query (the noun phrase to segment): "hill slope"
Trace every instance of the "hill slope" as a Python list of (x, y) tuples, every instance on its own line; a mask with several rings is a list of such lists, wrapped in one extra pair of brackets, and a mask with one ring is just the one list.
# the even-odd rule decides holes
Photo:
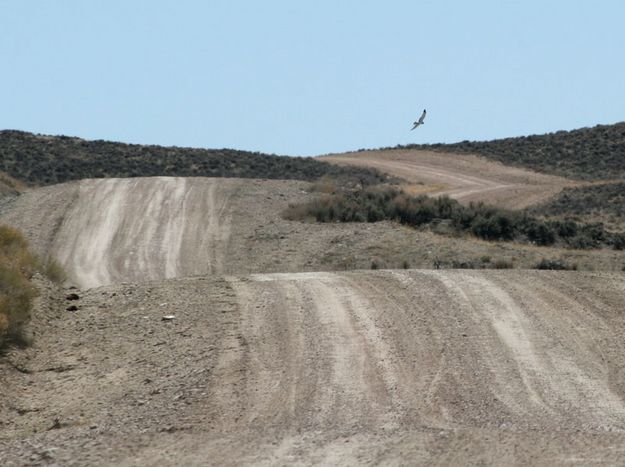
[(601, 221), (613, 228), (621, 231), (625, 230), (625, 183), (605, 183), (581, 187), (565, 189), (558, 196), (544, 204), (535, 207), (534, 212), (549, 216), (574, 216), (585, 219)]
[(37, 185), (45, 185), (86, 178), (166, 176), (198, 176), (311, 180), (327, 175), (354, 182), (374, 183), (386, 179), (373, 171), (364, 169), (348, 170), (322, 163), (313, 159), (270, 155), (227, 149), (213, 150), (203, 149), (138, 145), (104, 141), (92, 141), (63, 136), (46, 136), (17, 131), (0, 131), (0, 170), (22, 181)]
[(515, 209), (519, 209), (548, 200), (564, 188), (577, 185), (574, 181), (550, 175), (541, 174), (530, 170), (507, 166), (472, 155), (464, 155), (413, 149), (389, 149), (387, 150), (372, 150), (323, 156), (318, 157), (319, 160), (330, 162), (341, 166), (370, 167), (418, 185), (411, 187), (411, 191), (436, 195), (446, 195), (465, 203), (481, 201), (491, 205)]
[[(2, 429), (0, 433), (0, 450), (5, 464), (53, 461), (58, 464), (175, 465), (298, 464), (351, 465), (356, 464), (523, 465), (618, 464), (625, 462), (625, 360), (623, 356), (625, 277), (621, 274), (503, 271), (379, 271), (365, 272), (240, 275), (105, 287), (81, 293), (77, 313), (53, 312), (41, 315), (36, 331), (43, 330), (34, 349), (10, 355), (13, 366), (0, 362)], [(165, 314), (177, 315), (173, 322), (161, 321)]]
[(538, 171), (561, 176), (588, 180), (595, 179), (625, 179), (625, 121), (610, 125), (598, 125), (594, 127), (537, 135), (507, 138), (490, 141), (465, 141), (453, 144), (409, 145), (402, 148), (441, 151), (447, 153), (474, 154), (511, 165), (530, 168)]

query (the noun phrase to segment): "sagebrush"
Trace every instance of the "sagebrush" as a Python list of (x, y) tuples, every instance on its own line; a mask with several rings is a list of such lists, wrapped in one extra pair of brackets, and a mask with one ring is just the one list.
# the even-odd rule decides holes
[(37, 293), (35, 288), (29, 280), (36, 268), (37, 262), (35, 256), (30, 253), (26, 240), (16, 229), (0, 224), (0, 346), (13, 339), (19, 339), (24, 325), (30, 318), (30, 313), (33, 299)]
[[(448, 230), (457, 233), (468, 233), (485, 240), (519, 241), (544, 246), (557, 244), (568, 247), (581, 249), (607, 247), (622, 249), (625, 245), (625, 234), (607, 231), (602, 223), (580, 223), (569, 219), (561, 220), (543, 220), (524, 212), (514, 211), (490, 206), (480, 203), (465, 206), (454, 200), (447, 197), (412, 196), (394, 187), (385, 185), (371, 187), (359, 190), (343, 190), (332, 193), (324, 193), (309, 202), (290, 205), (283, 215), (288, 219), (293, 220), (311, 219), (320, 222), (375, 222), (383, 220), (393, 220), (416, 228), (424, 226), (434, 226), (433, 230), (437, 232)], [(441, 224), (446, 224), (446, 229), (440, 228)]]
[(11, 341), (21, 341), (25, 324), (30, 320), (33, 300), (37, 295), (37, 290), (31, 281), (32, 276), (38, 271), (53, 281), (59, 283), (63, 282), (67, 277), (62, 267), (52, 258), (41, 260), (30, 252), (28, 243), (22, 234), (12, 227), (0, 224), (0, 347)]

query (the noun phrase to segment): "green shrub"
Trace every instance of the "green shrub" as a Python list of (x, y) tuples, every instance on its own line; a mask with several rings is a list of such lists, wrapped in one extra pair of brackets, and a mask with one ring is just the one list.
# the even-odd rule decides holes
[(535, 269), (546, 270), (577, 270), (577, 265), (568, 263), (562, 259), (546, 259), (544, 258), (534, 266)]
[(582, 224), (569, 219), (565, 221), (544, 221), (525, 213), (521, 213), (489, 206), (479, 203), (465, 206), (447, 197), (433, 198), (424, 195), (410, 196), (392, 186), (384, 185), (357, 190), (343, 190), (333, 193), (324, 193), (309, 202), (289, 206), (284, 215), (287, 219), (294, 220), (314, 219), (318, 222), (375, 222), (383, 220), (392, 220), (417, 228), (428, 225), (435, 233), (470, 233), (479, 238), (490, 241), (511, 241), (530, 242), (540, 246), (546, 246), (558, 243), (563, 246), (582, 249), (609, 246), (618, 249), (625, 249), (625, 234), (608, 232), (602, 223)]
[(502, 259), (498, 259), (494, 263), (493, 262), (491, 267), (494, 269), (512, 269), (514, 266), (512, 261), (510, 260)]
[(612, 237), (612, 244), (614, 249), (617, 250), (624, 250), (625, 248), (625, 233), (614, 233)]

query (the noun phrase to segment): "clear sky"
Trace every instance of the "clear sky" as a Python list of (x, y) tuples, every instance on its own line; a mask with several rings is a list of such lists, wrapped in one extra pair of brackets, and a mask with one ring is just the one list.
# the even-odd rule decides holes
[[(0, 0), (0, 128), (138, 143), (218, 148), (226, 147), (292, 155), (308, 155), (410, 143), (450, 142), (532, 134), (625, 121), (625, 1), (541, 1), (297, 0), (55, 0)], [(426, 124), (411, 132), (411, 125), (425, 107), (428, 111)]]

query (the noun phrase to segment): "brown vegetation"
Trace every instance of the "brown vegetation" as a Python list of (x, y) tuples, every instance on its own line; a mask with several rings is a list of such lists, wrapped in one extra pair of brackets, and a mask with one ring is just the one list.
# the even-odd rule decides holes
[(0, 346), (12, 339), (19, 339), (24, 325), (29, 320), (32, 300), (36, 295), (36, 290), (29, 280), (37, 266), (37, 259), (29, 252), (27, 242), (17, 230), (4, 225), (0, 225)]
[(526, 213), (498, 208), (478, 203), (465, 206), (454, 200), (446, 197), (432, 198), (424, 195), (411, 196), (396, 188), (384, 185), (371, 187), (360, 190), (343, 190), (333, 193), (324, 193), (312, 200), (302, 204), (291, 204), (284, 214), (288, 220), (314, 220), (318, 222), (376, 222), (384, 220), (392, 220), (416, 228), (427, 226), (437, 233), (464, 234), (469, 233), (484, 240), (527, 242), (542, 246), (557, 245), (573, 248), (589, 248), (610, 247), (621, 250), (625, 248), (625, 234), (606, 231), (602, 223), (581, 223), (569, 219), (561, 220), (542, 220)]

